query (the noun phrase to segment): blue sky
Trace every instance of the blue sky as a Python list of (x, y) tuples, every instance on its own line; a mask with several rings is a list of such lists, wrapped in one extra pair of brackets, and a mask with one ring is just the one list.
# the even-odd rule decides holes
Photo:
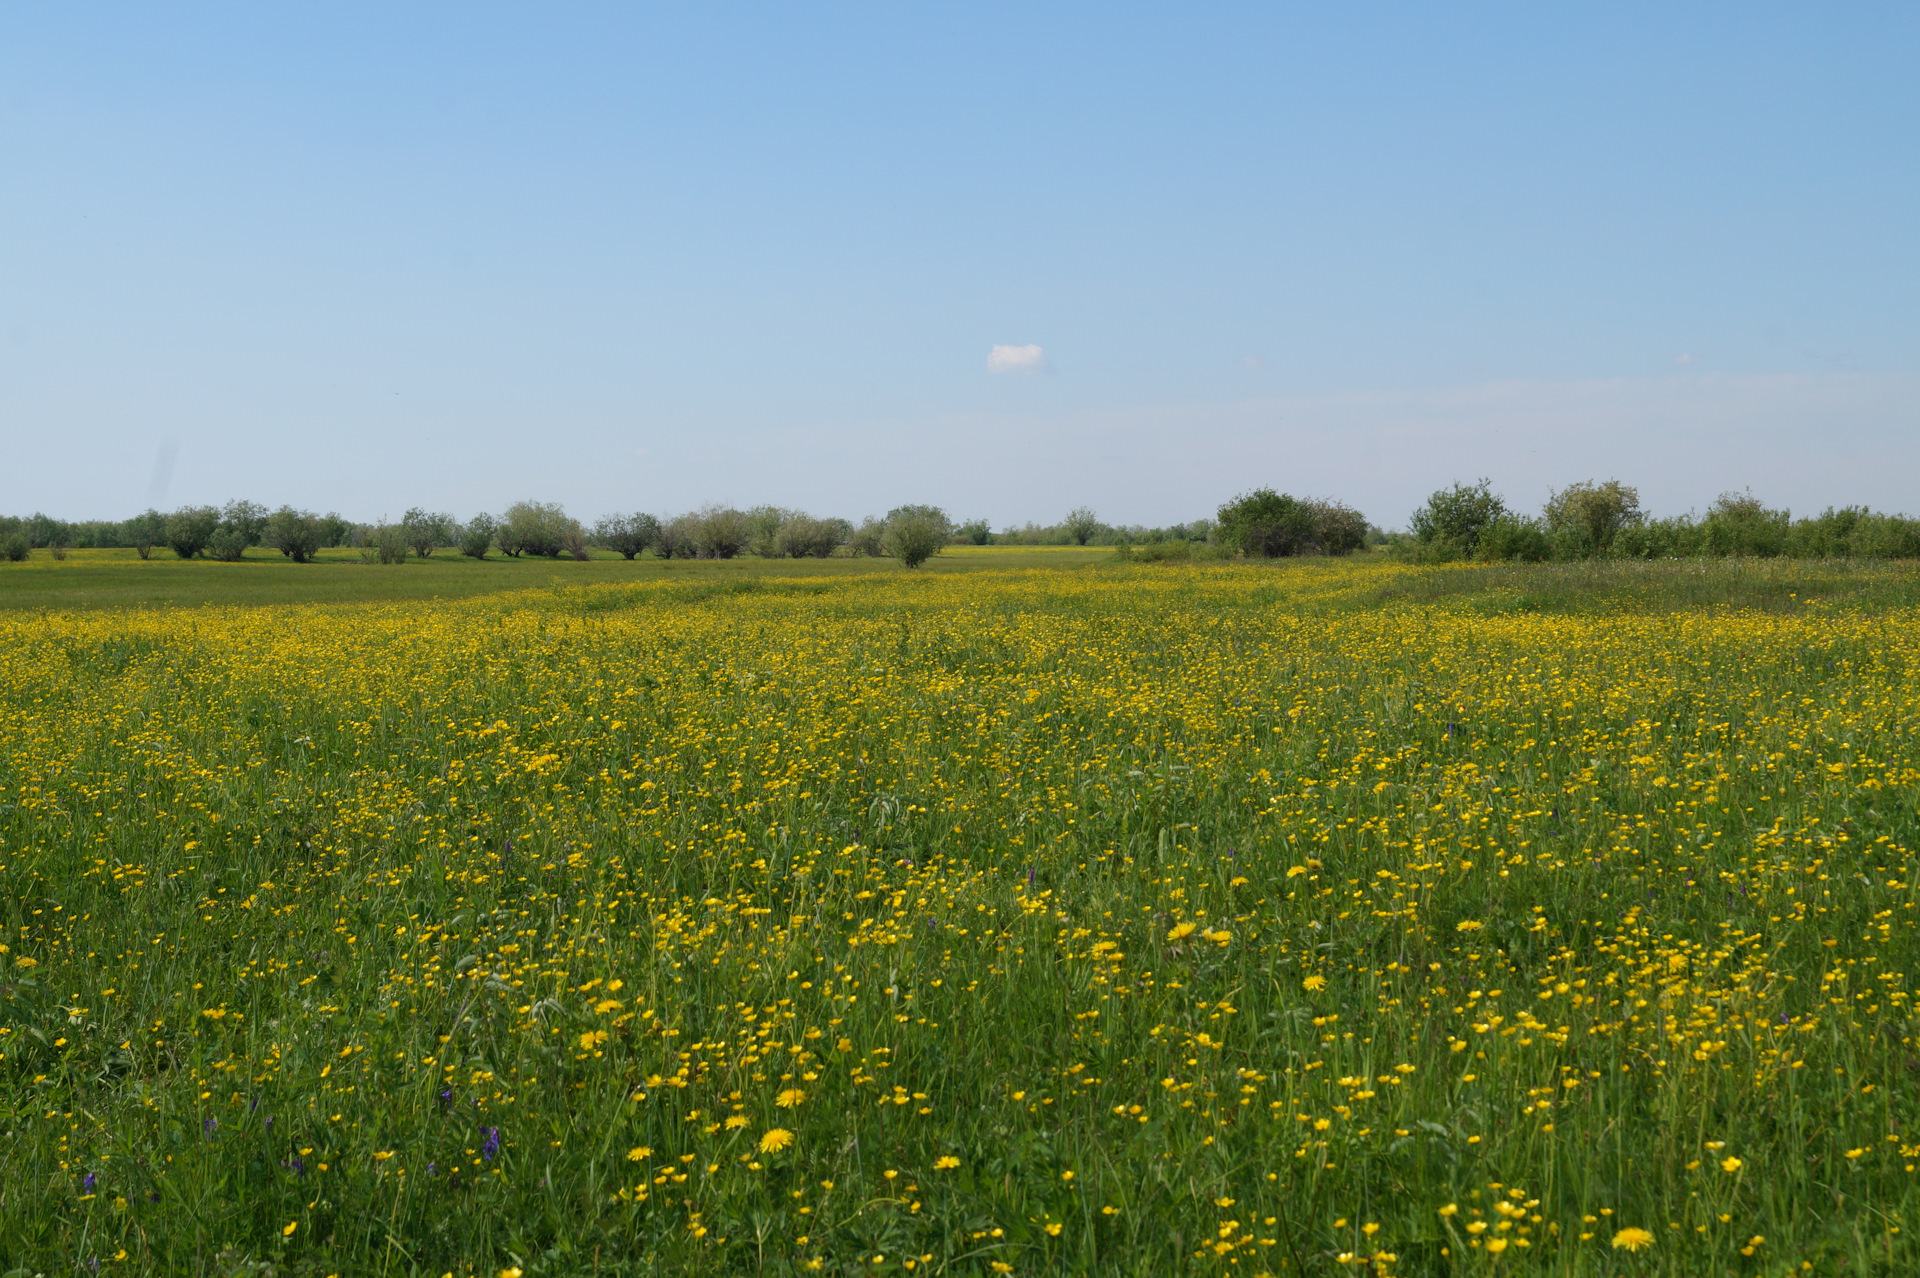
[(1525, 508), (1572, 479), (1621, 477), (1664, 514), (1739, 487), (1801, 511), (1849, 501), (1920, 512), (1920, 216), (1918, 8), (1892, 5), (936, 6), (5, 6), (0, 25), (0, 509), (85, 517), (240, 496), (375, 517), (418, 504), (466, 514), (534, 496), (583, 514), (767, 501), (853, 517), (918, 500), (1005, 523), (1052, 520), (1082, 502), (1121, 522), (1184, 521), (1252, 485), (1343, 498), (1392, 527), (1434, 486), (1484, 475)]

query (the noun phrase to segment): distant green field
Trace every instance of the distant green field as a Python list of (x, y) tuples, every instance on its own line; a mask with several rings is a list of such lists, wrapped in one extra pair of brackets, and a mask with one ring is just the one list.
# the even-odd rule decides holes
[[(181, 559), (159, 549), (145, 562), (130, 549), (72, 551), (65, 560), (56, 560), (43, 550), (24, 563), (0, 565), (0, 609), (89, 609), (109, 607), (340, 603), (463, 598), (503, 591), (660, 579), (762, 575), (809, 576), (908, 571), (893, 559), (849, 558), (786, 560), (743, 558), (724, 561), (644, 558), (628, 561), (604, 552), (585, 562), (493, 555), (481, 562), (446, 551), (396, 567), (364, 564), (357, 549), (326, 550), (313, 564), (299, 565), (269, 551), (255, 550), (239, 563)], [(949, 573), (991, 568), (1076, 566), (1110, 557), (1105, 548), (1049, 547), (953, 547), (915, 572)]]

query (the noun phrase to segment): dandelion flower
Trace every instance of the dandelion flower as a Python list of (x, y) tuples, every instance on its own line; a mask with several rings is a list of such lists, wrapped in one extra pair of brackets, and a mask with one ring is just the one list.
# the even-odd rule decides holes
[(638, 1146), (629, 1151), (627, 1157), (629, 1161), (642, 1161), (651, 1155), (652, 1151), (650, 1147), (644, 1146)]
[(957, 1157), (950, 1155), (944, 1155), (935, 1160), (934, 1167), (938, 1170), (948, 1170), (960, 1166), (960, 1161)]
[(1197, 925), (1191, 921), (1178, 924), (1169, 931), (1167, 939), (1171, 941), (1177, 941), (1190, 935), (1197, 930)]
[(1654, 1234), (1646, 1229), (1635, 1227), (1629, 1227), (1616, 1232), (1611, 1241), (1612, 1248), (1636, 1252), (1652, 1245), (1655, 1239)]
[(1324, 988), (1327, 983), (1325, 977), (1317, 974), (1306, 976), (1302, 982), (1303, 988), (1309, 991), (1316, 991)]
[(779, 1108), (795, 1108), (806, 1099), (805, 1091), (798, 1088), (789, 1088), (780, 1092), (777, 1097), (775, 1103)]
[(725, 1123), (726, 1130), (735, 1130), (746, 1127), (749, 1121), (744, 1115), (735, 1114), (728, 1117)]
[(1737, 1172), (1743, 1166), (1743, 1162), (1739, 1157), (1730, 1156), (1721, 1161), (1720, 1165), (1723, 1170), (1729, 1173)]
[(1495, 1238), (1489, 1240), (1486, 1244), (1486, 1250), (1490, 1253), (1497, 1255), (1505, 1250), (1509, 1244), (1507, 1240), (1503, 1238)]
[(758, 1148), (763, 1153), (771, 1153), (786, 1149), (794, 1143), (795, 1138), (793, 1133), (786, 1129), (775, 1127), (765, 1132), (758, 1142)]

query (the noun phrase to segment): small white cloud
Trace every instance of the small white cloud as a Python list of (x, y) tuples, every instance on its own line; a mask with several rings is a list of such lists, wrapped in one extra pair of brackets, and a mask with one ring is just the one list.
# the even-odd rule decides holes
[(1035, 344), (1022, 345), (993, 345), (987, 358), (988, 372), (996, 374), (1019, 373), (1034, 373), (1046, 371), (1046, 360), (1043, 348)]
[(1690, 353), (1683, 353), (1676, 358), (1675, 363), (1679, 365), (1690, 365), (1698, 362), (1698, 358)]

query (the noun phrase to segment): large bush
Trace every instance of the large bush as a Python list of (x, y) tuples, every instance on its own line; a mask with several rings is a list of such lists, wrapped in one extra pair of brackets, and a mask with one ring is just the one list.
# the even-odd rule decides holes
[(522, 501), (509, 506), (500, 519), (495, 538), (499, 548), (510, 556), (537, 555), (555, 558), (569, 549), (580, 530), (578, 522), (569, 517), (559, 504)]
[(321, 520), (311, 512), (301, 511), (284, 505), (267, 518), (263, 535), (264, 544), (278, 551), (296, 563), (308, 563), (322, 543), (324, 532)]
[(180, 559), (191, 559), (205, 549), (221, 522), (221, 513), (217, 508), (210, 506), (189, 506), (177, 509), (165, 518), (164, 533), (166, 543)]
[(692, 537), (695, 553), (703, 559), (732, 559), (748, 546), (750, 528), (746, 515), (737, 509), (720, 505), (708, 505), (692, 515)]
[(407, 510), (402, 519), (400, 526), (411, 550), (420, 558), (430, 557), (435, 549), (455, 544), (456, 521), (450, 513), (429, 511), (416, 507)]
[(906, 505), (890, 511), (885, 521), (881, 540), (886, 552), (899, 559), (909, 568), (916, 568), (932, 556), (937, 555), (950, 539), (952, 524), (943, 509), (928, 505)]
[(1769, 509), (1749, 492), (1735, 493), (1722, 493), (1709, 508), (1702, 525), (1704, 551), (1717, 556), (1772, 557), (1783, 554), (1788, 546), (1791, 521), (1789, 511)]
[(1491, 491), (1489, 480), (1483, 478), (1471, 486), (1457, 481), (1451, 488), (1435, 491), (1410, 518), (1410, 530), (1423, 550), (1423, 557), (1440, 560), (1473, 556), (1481, 536), (1487, 527), (1508, 514), (1504, 501)]
[(141, 560), (148, 560), (155, 544), (163, 544), (166, 536), (166, 516), (149, 507), (145, 512), (126, 521), (122, 528), (121, 536), (125, 543), (135, 549), (136, 553)]
[(824, 558), (832, 555), (843, 539), (842, 521), (812, 517), (803, 513), (793, 512), (778, 529), (775, 540), (775, 554), (793, 558), (811, 557)]
[(746, 534), (745, 549), (754, 555), (765, 558), (777, 557), (782, 554), (778, 544), (780, 529), (798, 512), (771, 505), (760, 505), (747, 510), (743, 516)]
[(1095, 511), (1088, 507), (1082, 506), (1069, 512), (1063, 521), (1063, 525), (1074, 544), (1084, 546), (1093, 538), (1104, 530), (1104, 526), (1100, 521)]
[(464, 556), (476, 559), (484, 559), (492, 545), (497, 527), (495, 517), (485, 512), (479, 512), (459, 530), (458, 543), (460, 553)]
[(593, 540), (597, 544), (622, 555), (626, 560), (632, 560), (649, 546), (657, 541), (660, 531), (660, 523), (653, 515), (642, 513), (625, 515), (609, 515), (598, 521), (594, 527)]
[(1613, 479), (1603, 482), (1581, 481), (1549, 495), (1542, 517), (1548, 534), (1564, 557), (1586, 557), (1606, 553), (1621, 530), (1642, 523), (1645, 517), (1639, 505), (1638, 490)]
[(1368, 525), (1361, 513), (1335, 500), (1299, 499), (1264, 487), (1245, 494), (1218, 508), (1217, 530), (1221, 546), (1257, 559), (1313, 554), (1346, 554), (1364, 545)]

